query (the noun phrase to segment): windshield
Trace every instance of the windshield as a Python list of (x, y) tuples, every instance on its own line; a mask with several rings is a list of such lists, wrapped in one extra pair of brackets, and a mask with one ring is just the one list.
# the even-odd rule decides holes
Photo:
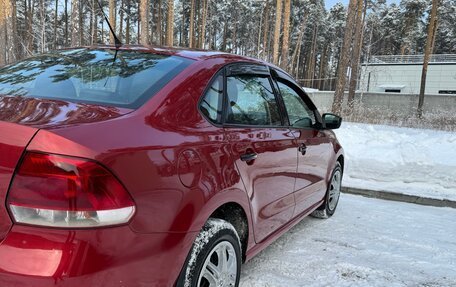
[(150, 98), (193, 61), (185, 58), (132, 51), (99, 50), (80, 49), (53, 52), (28, 59), (0, 69), (0, 96), (16, 96), (64, 100), (76, 102), (90, 103), (129, 108), (138, 108)]

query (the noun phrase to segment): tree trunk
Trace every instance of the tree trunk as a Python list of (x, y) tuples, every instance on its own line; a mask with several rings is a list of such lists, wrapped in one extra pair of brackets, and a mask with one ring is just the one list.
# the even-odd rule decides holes
[(127, 4), (127, 8), (126, 27), (125, 26), (126, 34), (126, 43), (127, 45), (130, 44), (130, 34), (131, 16), (130, 18), (131, 10), (131, 0), (126, 0)]
[(28, 0), (28, 11), (26, 12), (27, 18), (26, 24), (27, 28), (26, 27), (27, 33), (26, 42), (26, 54), (28, 55), (32, 55), (34, 50), (34, 41), (33, 24), (34, 10), (34, 6), (32, 0)]
[(274, 34), (273, 55), (273, 63), (276, 65), (280, 64), (279, 63), (279, 50), (280, 34), (281, 26), (282, 6), (282, 0), (275, 0), (277, 1), (276, 5), (276, 9), (275, 28)]
[(46, 26), (45, 9), (45, 5), (44, 0), (40, 0), (40, 18), (41, 26), (40, 45), (40, 49), (41, 53), (44, 53), (46, 49)]
[(315, 67), (316, 53), (318, 26), (319, 25), (315, 24), (312, 39), (312, 46), (310, 54), (308, 59), (307, 76), (306, 75), (307, 81), (307, 86), (313, 88), (314, 81)]
[(79, 45), (84, 45), (84, 25), (83, 26), (84, 20), (84, 16), (83, 3), (82, 1), (84, 0), (79, 0), (78, 6), (79, 12), (79, 25), (78, 23), (79, 31)]
[(151, 19), (149, 28), (151, 33), (150, 34), (150, 41), (154, 44), (156, 44), (158, 42), (158, 38), (157, 38), (159, 26), (157, 18), (157, 12), (158, 8), (157, 1), (153, 1), (151, 5)]
[(351, 74), (349, 87), (348, 102), (348, 107), (351, 112), (354, 107), (355, 90), (357, 86), (359, 75), (358, 76), (359, 69), (359, 65), (362, 47), (363, 42), (364, 22), (365, 15), (366, 11), (366, 7), (363, 8), (364, 0), (358, 0), (358, 8), (356, 21), (355, 28), (353, 55), (351, 65)]
[(150, 44), (149, 21), (150, 19), (149, 14), (150, 0), (141, 0), (139, 9), (140, 11), (140, 33), (140, 43), (144, 45), (146, 45)]
[(439, 0), (432, 0), (432, 7), (429, 24), (428, 29), (428, 33), (426, 43), (423, 66), (422, 68), (421, 83), (420, 90), (418, 107), (417, 112), (418, 117), (421, 118), (423, 113), (424, 96), (425, 92), (427, 72), (430, 57), (432, 53), (432, 49), (434, 45), (433, 41), (434, 41), (435, 37), (434, 37), (436, 30), (438, 18), (437, 13), (438, 12)]
[(325, 76), (326, 78), (327, 60), (327, 54), (330, 46), (328, 43), (323, 49), (323, 53), (320, 60), (319, 77), (319, 82), (318, 89), (323, 90), (324, 90), (325, 80), (326, 82)]
[(361, 0), (350, 0), (348, 9), (348, 13), (346, 23), (342, 48), (340, 55), (337, 80), (333, 103), (332, 108), (333, 113), (340, 114), (342, 110), (343, 101), (346, 82), (348, 64), (350, 59), (351, 51), (351, 46), (353, 34), (354, 19), (356, 14), (358, 1), (363, 1)]
[(58, 41), (57, 29), (58, 25), (58, 0), (56, 0), (55, 3), (54, 20), (54, 31), (53, 48), (56, 49), (57, 49), (58, 45), (57, 41)]
[[(302, 44), (305, 31), (305, 27), (307, 19), (307, 15), (306, 13), (301, 23), (299, 30), (298, 38), (296, 46), (292, 56), (292, 60), (290, 65), (290, 69), (292, 70), (295, 69), (295, 64), (297, 60), (298, 54), (300, 52)], [(297, 72), (295, 75), (297, 76)]]
[(159, 45), (163, 45), (163, 31), (162, 14), (162, 0), (158, 0), (158, 13), (157, 11), (158, 16), (158, 20), (156, 24), (156, 25), (158, 29), (158, 35), (159, 39), (158, 43)]
[(124, 23), (124, 14), (125, 4), (125, 0), (121, 0), (120, 13), (119, 30), (117, 36), (121, 42), (123, 41), (123, 37)]
[[(116, 32), (116, 1), (114, 0), (109, 0), (109, 21), (114, 32)], [(111, 45), (115, 44), (115, 37), (113, 33), (111, 31), (109, 39), (109, 41)]]
[(286, 70), (288, 66), (289, 48), (290, 20), (291, 0), (285, 0), (284, 5), (284, 16), (283, 23), (284, 21), (283, 35), (282, 48), (281, 63), (281, 67), (285, 70)]
[(17, 59), (17, 44), (16, 13), (16, 5), (15, 1), (7, 0), (0, 0), (0, 60), (0, 66), (13, 62)]
[(270, 21), (269, 20), (270, 13), (269, 8), (270, 10), (269, 1), (270, 0), (266, 0), (264, 11), (264, 21), (263, 19), (264, 26), (263, 37), (262, 58), (265, 60), (268, 52), (268, 38), (270, 26), (269, 28)]
[(227, 34), (228, 32), (227, 21), (225, 21), (224, 26), (223, 35), (221, 51), (226, 51), (227, 47)]
[(195, 0), (191, 0), (190, 18), (189, 35), (189, 46), (190, 48), (194, 48), (195, 41), (194, 36), (194, 26), (195, 8)]
[(173, 46), (174, 44), (174, 0), (168, 0), (167, 26), (166, 29), (167, 33), (166, 38), (166, 45), (169, 46)]
[(231, 47), (231, 53), (237, 53), (237, 38), (238, 20), (237, 11), (234, 11), (234, 25), (231, 40), (232, 40)]
[(205, 38), (206, 28), (207, 14), (208, 4), (208, 0), (204, 0), (203, 2), (202, 13), (201, 22), (201, 26), (199, 38), (199, 48), (203, 49), (204, 47)]
[(195, 11), (196, 29), (194, 30), (198, 31), (194, 34), (196, 34), (195, 39), (195, 47), (198, 48), (200, 47), (200, 42), (199, 44), (200, 37), (202, 30), (202, 25), (201, 16), (202, 12), (201, 1), (203, 1), (205, 0), (200, 0), (200, 1), (196, 1)]
[[(141, 44), (141, 33), (142, 29), (141, 24), (141, 17), (137, 17), (136, 28), (137, 26), (137, 43), (140, 44)], [(140, 2), (136, 2), (137, 4), (137, 10), (139, 15), (141, 14), (140, 7), (141, 3)], [(149, 42), (143, 44), (149, 44), (151, 39), (149, 35)], [(146, 14), (144, 15), (149, 15), (147, 11), (148, 10), (144, 10), (147, 12), (145, 12)], [(150, 3), (150, 0), (147, 0), (148, 3)], [(144, 0), (140, 0), (142, 1)], [(147, 22), (149, 22), (148, 20)], [(147, 31), (146, 32), (147, 34)]]
[(95, 1), (97, 0), (92, 0), (92, 28), (91, 41), (91, 45), (94, 45), (98, 43), (98, 20), (97, 7)]
[(185, 7), (185, 3), (183, 3), (182, 6), (182, 11), (181, 26), (180, 33), (179, 46), (184, 46), (186, 42), (185, 38), (186, 36), (185, 30), (186, 18), (185, 19), (186, 14)]
[(80, 16), (79, 13), (80, 12), (79, 7), (79, 0), (72, 0), (71, 24), (71, 30), (72, 28), (71, 35), (71, 44), (73, 47), (81, 45), (80, 41), (79, 32), (80, 32), (79, 21)]
[(256, 57), (259, 58), (260, 58), (261, 48), (262, 33), (263, 21), (263, 16), (262, 14), (259, 20), (258, 32), (258, 36), (256, 45)]
[(64, 44), (67, 48), (68, 45), (69, 31), (69, 25), (68, 8), (68, 0), (65, 0), (64, 6), (65, 20), (65, 39)]

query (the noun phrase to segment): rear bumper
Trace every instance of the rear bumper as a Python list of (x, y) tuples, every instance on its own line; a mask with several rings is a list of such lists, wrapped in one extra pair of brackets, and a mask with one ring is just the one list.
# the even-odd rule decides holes
[(62, 286), (66, 287), (77, 286), (173, 286), (180, 271), (196, 234), (169, 234), (165, 233), (149, 234), (140, 234), (133, 232), (128, 226), (91, 230), (81, 230), (69, 231), (21, 226), (15, 225), (0, 246), (0, 286), (6, 286), (10, 287), (21, 286), (35, 287)]

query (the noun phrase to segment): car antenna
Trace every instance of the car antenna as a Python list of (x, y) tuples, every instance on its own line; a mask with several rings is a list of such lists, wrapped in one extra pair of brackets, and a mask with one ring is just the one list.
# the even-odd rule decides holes
[(105, 21), (106, 21), (113, 36), (114, 37), (116, 49), (120, 48), (123, 44), (122, 43), (117, 36), (107, 16), (104, 11), (102, 6), (100, 2), (100, 0), (97, 0), (98, 5), (104, 17)]

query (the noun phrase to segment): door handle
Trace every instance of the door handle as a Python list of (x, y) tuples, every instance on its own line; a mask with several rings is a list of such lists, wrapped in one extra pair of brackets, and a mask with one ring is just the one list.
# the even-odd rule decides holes
[(257, 159), (258, 155), (257, 153), (247, 153), (242, 155), (241, 154), (240, 158), (242, 161), (249, 162), (254, 160)]
[(307, 146), (303, 143), (299, 145), (298, 150), (302, 155), (305, 155), (307, 151)]

